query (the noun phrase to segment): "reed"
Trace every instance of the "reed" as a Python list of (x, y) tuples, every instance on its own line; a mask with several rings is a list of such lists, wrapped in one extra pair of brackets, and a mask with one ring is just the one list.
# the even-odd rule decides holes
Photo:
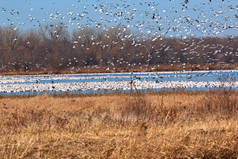
[(238, 158), (238, 137), (237, 133), (238, 129), (238, 92), (229, 90), (219, 90), (221, 91), (197, 92), (188, 92), (184, 91), (151, 93), (91, 95), (45, 95), (30, 97), (0, 97), (0, 152), (1, 158), (112, 158)]

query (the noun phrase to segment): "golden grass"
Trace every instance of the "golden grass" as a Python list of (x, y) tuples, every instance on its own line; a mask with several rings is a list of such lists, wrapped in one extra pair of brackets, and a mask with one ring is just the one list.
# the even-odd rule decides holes
[(6, 159), (15, 158), (238, 158), (238, 92), (232, 91), (218, 91), (216, 92), (165, 92), (135, 95), (118, 94), (106, 95), (77, 96), (63, 95), (54, 96), (44, 95), (32, 97), (0, 97), (0, 158)]

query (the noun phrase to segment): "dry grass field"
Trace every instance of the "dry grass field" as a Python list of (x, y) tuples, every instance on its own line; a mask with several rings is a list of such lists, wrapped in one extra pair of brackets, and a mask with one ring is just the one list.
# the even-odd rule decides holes
[(32, 97), (0, 97), (0, 158), (4, 159), (59, 158), (154, 158), (238, 158), (238, 92), (232, 91), (219, 91), (211, 92), (164, 92), (133, 95), (126, 94), (96, 95), (50, 95), (44, 95)]

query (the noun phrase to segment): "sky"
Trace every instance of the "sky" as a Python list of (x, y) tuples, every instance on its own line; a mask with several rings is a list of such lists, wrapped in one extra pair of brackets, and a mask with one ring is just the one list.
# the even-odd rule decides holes
[(212, 0), (212, 3), (207, 0), (190, 0), (189, 3), (185, 4), (184, 0), (112, 0), (35, 0), (0, 0), (0, 11), (1, 15), (0, 20), (0, 26), (13, 26), (21, 30), (37, 29), (41, 26), (48, 24), (55, 24), (62, 21), (70, 32), (75, 29), (79, 29), (87, 26), (100, 29), (106, 29), (114, 26), (121, 25), (133, 31), (142, 33), (149, 36), (159, 35), (173, 37), (180, 37), (184, 38), (192, 36), (238, 36), (238, 0), (225, 0), (223, 3), (222, 0)]

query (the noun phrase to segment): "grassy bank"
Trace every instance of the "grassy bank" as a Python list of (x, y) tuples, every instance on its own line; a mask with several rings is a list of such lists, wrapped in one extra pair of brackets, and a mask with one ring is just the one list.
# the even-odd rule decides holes
[(50, 96), (46, 95), (31, 97), (0, 97), (0, 154), (1, 158), (190, 158), (238, 158), (238, 92), (228, 91), (217, 91), (215, 92), (163, 92), (150, 94), (130, 95), (123, 94), (84, 96), (70, 96), (66, 95)]
[(5, 71), (0, 72), (0, 75), (26, 75), (47, 74), (66, 74), (95, 73), (113, 73), (134, 72), (149, 72), (170, 71), (192, 71), (213, 70), (233, 70), (238, 69), (238, 65), (237, 64), (215, 65), (206, 64), (202, 65), (194, 65), (188, 64), (186, 65), (165, 65), (145, 66), (147, 65), (141, 66), (136, 66), (128, 68), (118, 67), (117, 68), (111, 67), (101, 67), (97, 66), (87, 67), (79, 67), (72, 69), (70, 69), (72, 68), (59, 70), (55, 69), (39, 70), (35, 71), (27, 70), (11, 71), (3, 72)]

